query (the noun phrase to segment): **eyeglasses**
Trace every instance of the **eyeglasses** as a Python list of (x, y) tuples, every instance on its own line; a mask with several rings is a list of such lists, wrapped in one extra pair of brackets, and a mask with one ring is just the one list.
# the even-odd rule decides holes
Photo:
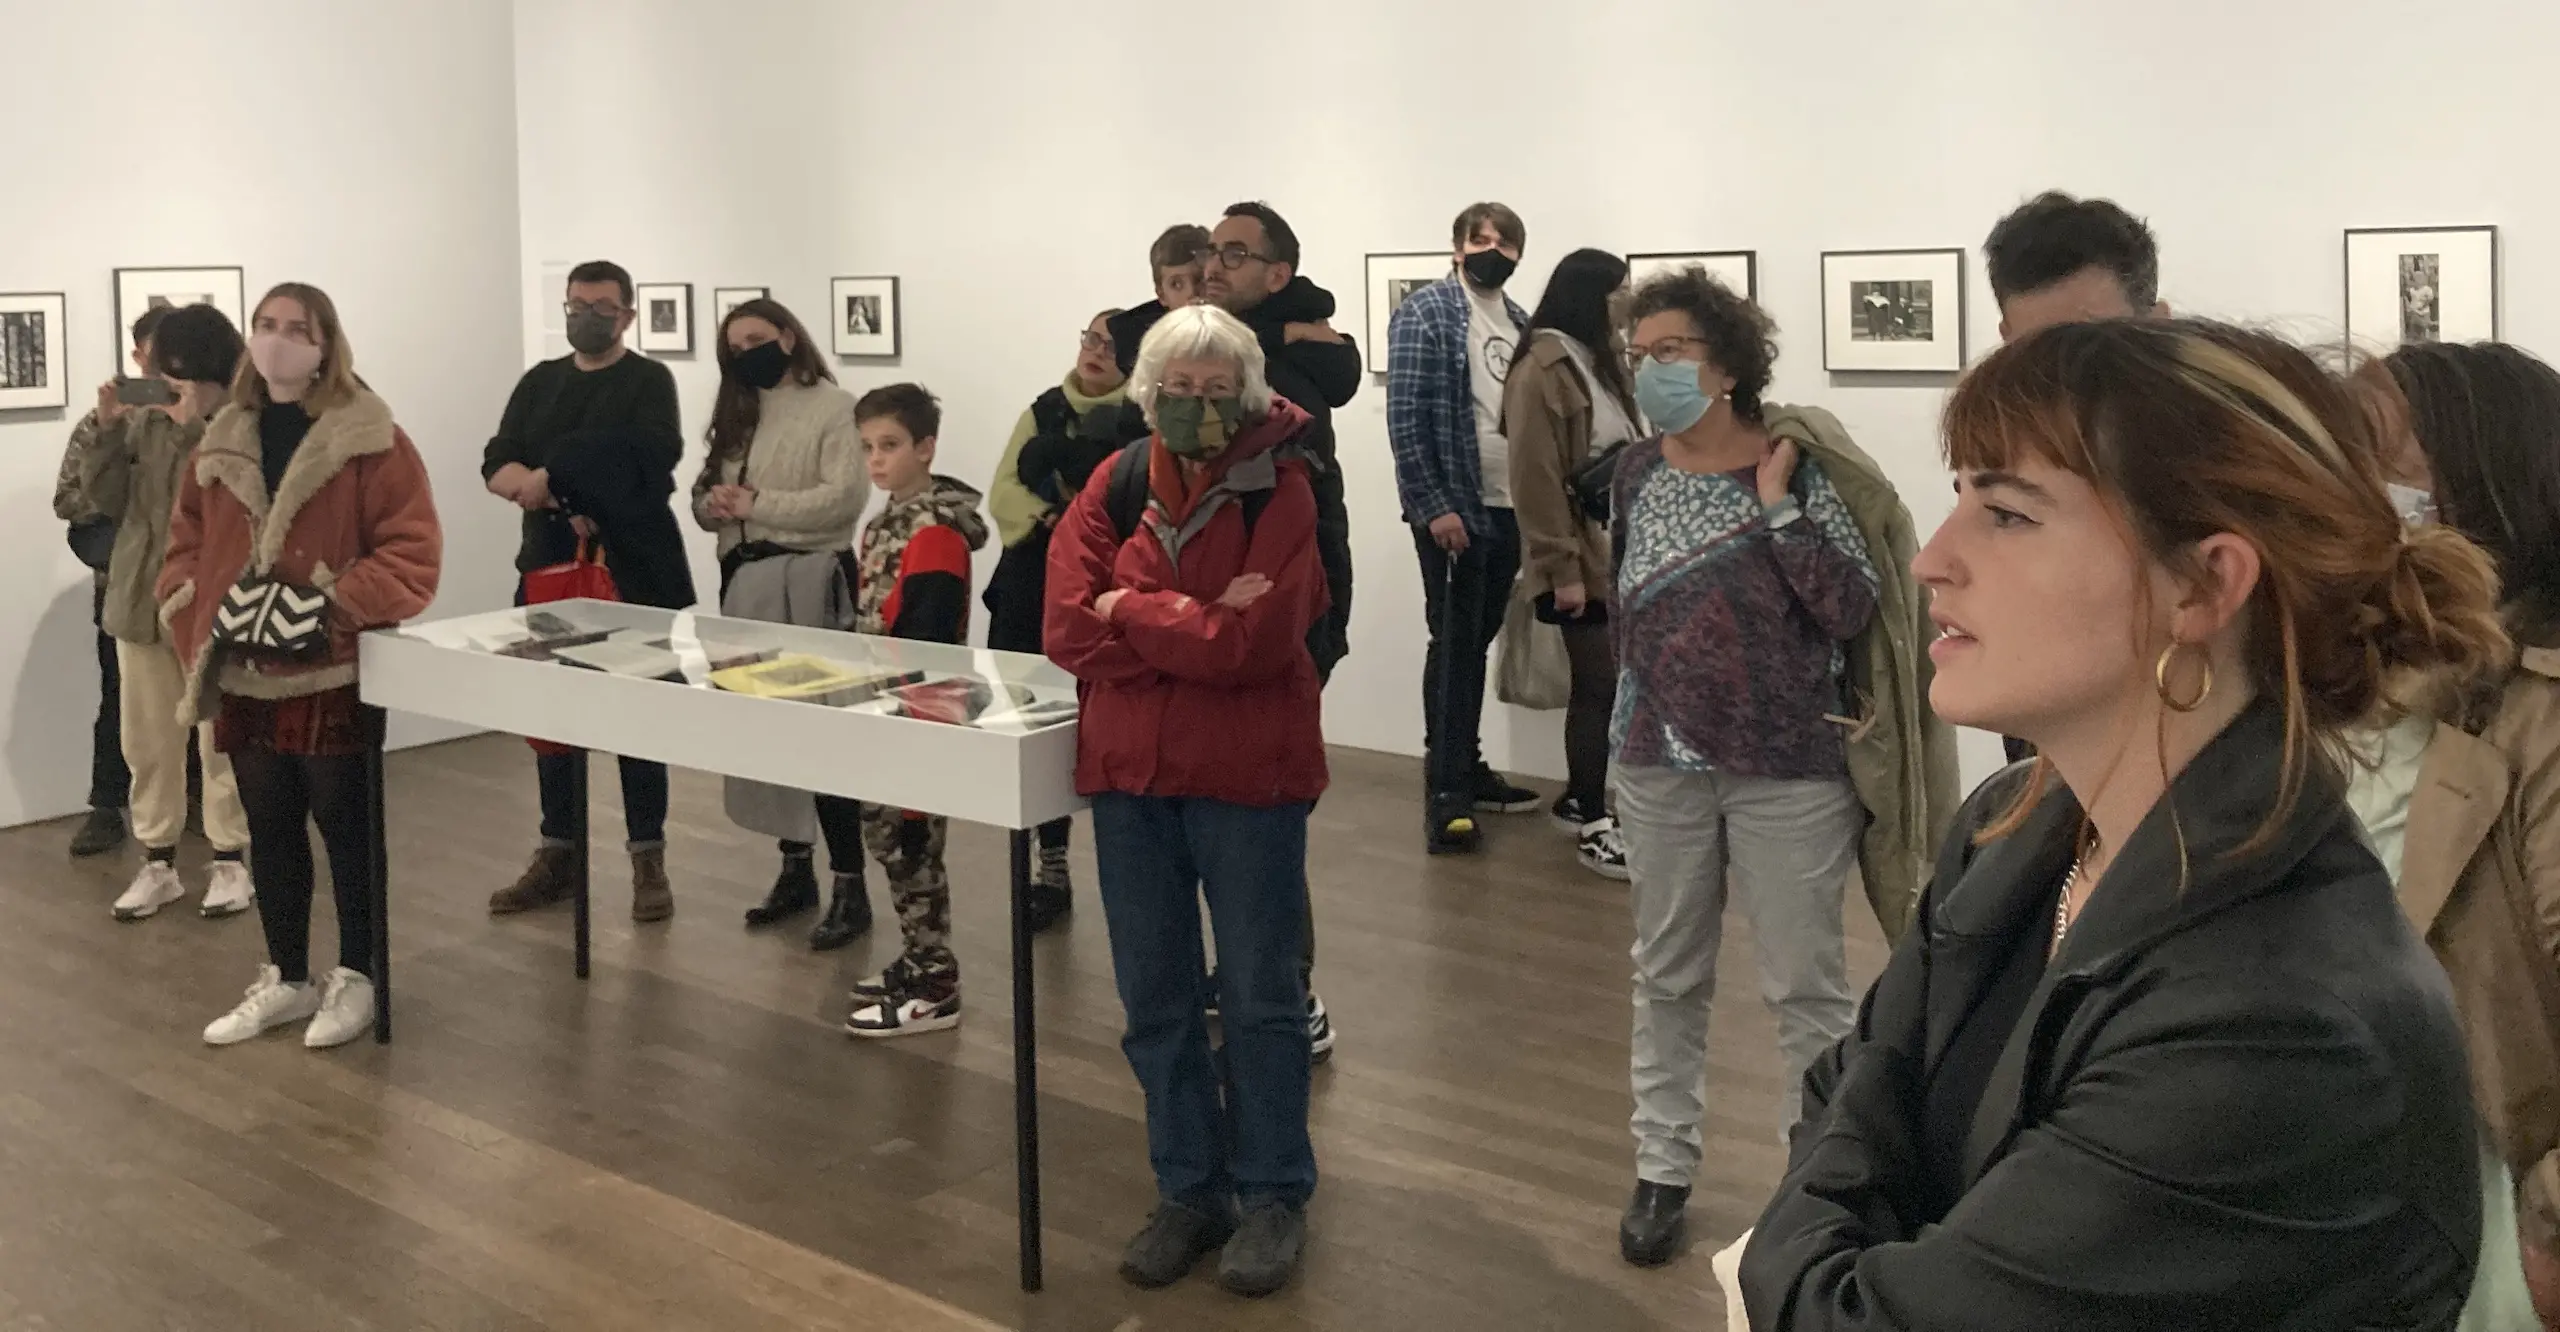
[(1196, 385), (1187, 380), (1161, 382), (1158, 387), (1158, 397), (1188, 398), (1192, 397), (1213, 398), (1236, 396), (1240, 391), (1230, 382), (1213, 379), (1205, 383)]
[(1686, 336), (1672, 336), (1660, 339), (1648, 346), (1628, 347), (1623, 354), (1624, 364), (1631, 370), (1638, 369), (1647, 358), (1667, 365), (1683, 360), (1682, 353), (1687, 346), (1712, 347), (1706, 339)]
[(564, 315), (572, 318), (589, 313), (617, 320), (628, 311), (614, 301), (601, 301), (590, 304), (567, 300), (562, 306)]
[(1113, 350), (1114, 342), (1108, 335), (1095, 333), (1089, 330), (1081, 334), (1080, 345), (1082, 350), (1088, 352), (1099, 352)]
[(1223, 268), (1231, 270), (1239, 268), (1248, 262), (1273, 262), (1272, 256), (1255, 253), (1242, 243), (1231, 243), (1223, 247), (1208, 247), (1199, 251), (1196, 257), (1204, 263), (1214, 260)]

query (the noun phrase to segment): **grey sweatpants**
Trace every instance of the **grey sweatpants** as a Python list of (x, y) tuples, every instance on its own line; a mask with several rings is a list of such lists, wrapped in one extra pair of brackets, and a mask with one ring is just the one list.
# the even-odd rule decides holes
[(1756, 947), (1762, 997), (1777, 1019), (1784, 1074), (1777, 1126), (1781, 1141), (1800, 1113), (1802, 1077), (1811, 1063), (1853, 1025), (1855, 1006), (1845, 975), (1842, 898), (1864, 814), (1847, 782), (1788, 781), (1656, 768), (1619, 767), (1613, 773), (1619, 823), (1631, 872), (1635, 930), (1631, 1075), (1639, 1180), (1686, 1187), (1700, 1163), (1706, 1047), (1729, 870), (1739, 880)]

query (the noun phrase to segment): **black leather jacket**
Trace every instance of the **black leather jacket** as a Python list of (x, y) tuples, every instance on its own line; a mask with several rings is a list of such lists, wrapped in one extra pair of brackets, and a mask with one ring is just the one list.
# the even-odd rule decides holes
[(2284, 730), (2279, 711), (2261, 702), (2204, 749), (2117, 856), (2048, 967), (1994, 1067), (1961, 1148), (1963, 1194), (1942, 1215), (1920, 1200), (1916, 1108), (1959, 1020), (2025, 931), (2051, 933), (2054, 895), (2082, 819), (2078, 803), (2056, 782), (2015, 834), (1976, 848), (1971, 835), (2004, 812), (2027, 778), (2022, 765), (1985, 784), (1961, 816), (1915, 923), (1864, 1003), (1854, 1031), (1810, 1071), (1791, 1169), (1750, 1240), (1740, 1273), (1753, 1328), (1768, 1332), (1858, 1329), (2285, 1330), (2453, 1328), (2479, 1251), (2480, 1167), (2461, 1039), (2448, 982), (2406, 920), (2331, 781), (2316, 777), (2266, 846), (2235, 858), (2273, 806)]

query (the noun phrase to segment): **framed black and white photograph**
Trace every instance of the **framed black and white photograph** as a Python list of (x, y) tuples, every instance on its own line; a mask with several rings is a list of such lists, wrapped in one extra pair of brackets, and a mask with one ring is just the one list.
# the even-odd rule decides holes
[(2458, 227), (2351, 229), (2345, 232), (2346, 327), (2352, 343), (2381, 352), (2416, 342), (2468, 342), (2496, 339), (2499, 329), (2497, 231), (2492, 225)]
[(722, 287), (714, 290), (714, 328), (724, 327), (729, 315), (736, 307), (749, 301), (769, 298), (769, 287)]
[(114, 271), (116, 322), (112, 330), (114, 365), (126, 365), (132, 326), (147, 310), (209, 303), (227, 315), (245, 338), (248, 334), (243, 271), (240, 267), (154, 268), (119, 268)]
[(61, 293), (0, 293), (0, 412), (65, 408), (69, 403), (68, 376), (65, 361), (66, 296)]
[(1694, 265), (1704, 268), (1731, 290), (1757, 303), (1756, 251), (1636, 253), (1627, 255), (1630, 287), (1639, 286), (1649, 278)]
[(1918, 250), (1827, 252), (1822, 255), (1825, 369), (1831, 372), (1862, 372), (1951, 374), (1962, 370), (1966, 354), (1964, 249), (1922, 249)]
[(694, 305), (692, 283), (640, 283), (635, 285), (637, 312), (635, 327), (638, 333), (637, 348), (645, 353), (691, 353), (694, 349)]
[(838, 277), (831, 284), (830, 316), (835, 354), (840, 357), (889, 358), (900, 356), (899, 278), (893, 277)]
[(1374, 374), (1384, 375), (1388, 370), (1389, 334), (1393, 314), (1412, 294), (1449, 277), (1453, 270), (1451, 253), (1445, 250), (1418, 252), (1378, 253), (1366, 255), (1367, 301), (1366, 321), (1368, 369)]

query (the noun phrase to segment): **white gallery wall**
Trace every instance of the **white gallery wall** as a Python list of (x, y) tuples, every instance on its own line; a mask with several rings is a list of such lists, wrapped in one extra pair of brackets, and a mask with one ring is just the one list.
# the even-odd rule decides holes
[[(1362, 329), (1363, 253), (1437, 248), (1464, 203), (1501, 198), (1526, 215), (1532, 243), (1516, 292), (1526, 303), (1565, 250), (1757, 249), (1763, 300), (1783, 330), (1775, 398), (1829, 405), (1891, 469), (1926, 533), (1950, 505), (1933, 433), (1946, 378), (1830, 377), (1820, 369), (1818, 270), (1823, 249), (1966, 246), (1973, 356), (1997, 337), (1977, 247), (2000, 212), (2043, 187), (2112, 195), (2150, 218), (2163, 241), (2166, 297), (2179, 309), (2333, 331), (2342, 316), (2342, 228), (2494, 222), (2501, 227), (2507, 337), (2560, 354), (2560, 178), (2543, 168), (2560, 104), (2544, 58), (2560, 45), (2560, 6), (2460, 0), (2419, 10), (2383, 0), (2170, 0), (2141, 14), (2032, 0), (1774, 5), (1752, 0), (1604, 0), (1568, 7), (1523, 0), (1322, 0), (1234, 9), (1163, 0), (993, 0), (950, 6), (787, 0), (519, 0), (526, 261), (611, 251), (656, 278), (712, 284), (767, 281), (796, 309), (822, 305), (830, 273), (895, 273), (904, 280), (906, 354), (900, 364), (844, 366), (852, 387), (914, 377), (946, 399), (945, 469), (983, 482), (1019, 410), (1067, 367), (1076, 330), (1098, 308), (1146, 297), (1145, 245), (1169, 221), (1207, 219), (1241, 197), (1271, 200), (1302, 235), (1307, 274), (1343, 299), (1342, 327)], [(1352, 655), (1328, 691), (1327, 728), (1336, 742), (1418, 752), (1423, 610), (1411, 541), (1396, 515), (1380, 382), (1337, 415), (1359, 565)], [(1561, 772), (1558, 716), (1494, 709), (1486, 724), (1492, 758), (1536, 773)], [(600, 135), (591, 97), (563, 106), (561, 72), (600, 63), (631, 90)], [(708, 367), (685, 381), (695, 434), (708, 407)], [(613, 170), (534, 179), (578, 157)], [(1986, 772), (1997, 746), (1975, 736), (1967, 767)]]
[[(386, 397), (428, 460), (447, 529), (444, 614), (505, 604), (512, 521), (476, 504), (478, 454), (520, 363), (512, 28), (507, 0), (278, 0), (222, 5), (159, 0), (98, 4), (0, 0), (0, 122), (14, 127), (0, 165), (0, 291), (61, 291), (68, 296), (71, 410), (0, 413), (0, 502), (12, 517), (0, 571), (0, 772), (0, 826), (71, 812), (85, 801), (96, 685), (88, 572), (70, 556), (48, 504), (69, 428), (121, 361), (110, 271), (120, 266), (243, 266), (249, 301), (278, 280), (308, 280), (331, 292), (347, 321), (360, 372)], [(431, 729), (401, 725), (394, 740), (431, 739)]]
[[(258, 0), (216, 7), (155, 0), (112, 6), (0, 0), (10, 66), (0, 109), (18, 127), (0, 181), (0, 291), (65, 291), (74, 388), (113, 373), (109, 273), (116, 266), (242, 264), (249, 289), (303, 277), (339, 296), (368, 378), (389, 397), (433, 464), (449, 540), (444, 614), (504, 601), (515, 515), (478, 490), (477, 457), (517, 372), (539, 354), (558, 265), (610, 256), (647, 281), (693, 282), (700, 321), (717, 286), (760, 286), (814, 317), (835, 274), (903, 278), (905, 357), (840, 367), (853, 389), (914, 377), (946, 399), (945, 470), (983, 483), (1021, 407), (1062, 373), (1092, 312), (1146, 297), (1145, 245), (1162, 226), (1254, 197), (1279, 206), (1305, 239), (1307, 274), (1342, 298), (1341, 326), (1363, 332), (1363, 254), (1440, 247), (1454, 211), (1479, 197), (1515, 204), (1532, 229), (1522, 300), (1568, 248), (1758, 250), (1763, 299), (1783, 330), (1776, 398), (1827, 404), (1889, 465), (1925, 529), (1948, 505), (1932, 431), (1946, 380), (1825, 376), (1818, 361), (1821, 250), (1977, 245), (1999, 212), (2046, 186), (2117, 196), (2153, 221), (2166, 251), (2165, 295), (2178, 308), (2325, 330), (2340, 319), (2343, 227), (2485, 223), (2501, 226), (2506, 335), (2560, 353), (2560, 181), (2542, 167), (2560, 98), (2539, 65), (2560, 40), (2560, 9), (2513, 0), (2454, 0), (2419, 12), (2384, 0), (2170, 0), (2139, 18), (2029, 0), (1776, 6), (1752, 0), (1599, 0), (1572, 8), (1512, 0), (1324, 0), (1233, 10), (1160, 0), (987, 0), (961, 7), (806, 0)], [(66, 812), (80, 803), (93, 692), (85, 579), (44, 507), (72, 412), (0, 413), (0, 494), (23, 520), (0, 576), (0, 691), (0, 824)], [(1328, 731), (1347, 744), (1418, 750), (1422, 607), (1409, 536), (1397, 518), (1377, 382), (1337, 416), (1360, 565), (1352, 657), (1328, 692)], [(1486, 726), (1494, 761), (1549, 776), (1560, 770), (1557, 716), (1494, 709)], [(673, 356), (697, 458), (716, 376), (705, 322), (692, 357)], [(1997, 323), (1973, 255), (1972, 353), (1987, 352)], [(696, 536), (701, 587), (712, 587), (708, 538)]]

